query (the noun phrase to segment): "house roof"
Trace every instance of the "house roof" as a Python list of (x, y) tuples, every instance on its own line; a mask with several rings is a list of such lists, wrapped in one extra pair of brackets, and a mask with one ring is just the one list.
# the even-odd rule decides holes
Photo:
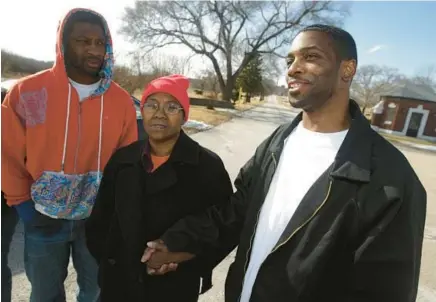
[(405, 81), (398, 84), (394, 87), (387, 93), (382, 94), (381, 96), (399, 97), (404, 98), (414, 99), (433, 102), (436, 102), (436, 93), (431, 87), (426, 85), (418, 84), (409, 81)]

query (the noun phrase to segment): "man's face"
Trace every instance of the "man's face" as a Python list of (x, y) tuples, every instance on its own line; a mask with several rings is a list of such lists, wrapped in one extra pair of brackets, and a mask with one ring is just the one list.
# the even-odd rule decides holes
[(91, 76), (97, 76), (101, 68), (104, 61), (105, 51), (105, 36), (103, 28), (100, 25), (83, 22), (78, 22), (73, 25), (71, 34), (68, 38), (66, 55), (65, 56), (67, 62), (75, 68)]
[(177, 100), (171, 95), (164, 93), (157, 93), (148, 97), (142, 110), (144, 128), (151, 140), (158, 141), (164, 141), (176, 137), (181, 130), (181, 127), (184, 121), (184, 114), (182, 108)]
[(289, 101), (293, 107), (300, 108), (309, 111), (320, 107), (335, 93), (339, 79), (339, 70), (340, 64), (338, 64), (334, 49), (331, 41), (327, 34), (315, 31), (307, 31), (297, 35), (293, 42), (287, 58), (287, 64), (288, 70), (287, 75), (288, 91)]

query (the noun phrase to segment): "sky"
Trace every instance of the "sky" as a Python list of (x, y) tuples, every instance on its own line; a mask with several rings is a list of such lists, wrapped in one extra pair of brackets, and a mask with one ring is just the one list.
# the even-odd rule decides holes
[[(436, 2), (427, 1), (423, 2), (414, 1), (410, 2), (401, 1), (375, 2), (354, 1), (351, 5), (351, 14), (345, 21), (344, 28), (352, 34), (356, 41), (358, 49), (359, 65), (373, 64), (384, 65), (398, 69), (402, 73), (409, 76), (417, 74), (427, 66), (436, 63)], [(109, 6), (109, 1), (95, 0), (65, 0), (59, 1), (37, 0), (6, 0), (1, 2), (2, 15), (0, 19), (0, 47), (21, 55), (41, 60), (54, 60), (55, 54), (56, 29), (60, 19), (70, 9), (76, 7), (91, 8), (101, 13), (107, 20), (112, 32), (115, 52), (118, 56), (118, 62), (125, 62), (125, 54), (135, 49), (116, 32), (121, 24), (120, 18), (123, 13), (125, 6), (132, 6), (135, 0), (121, 0), (113, 1)], [(174, 49), (166, 49), (165, 53), (172, 53)], [(177, 54), (187, 55), (178, 49)], [(195, 60), (201, 65), (202, 60)]]
[(384, 65), (399, 69), (403, 73), (409, 76), (417, 73), (427, 66), (432, 64), (436, 65), (436, 2), (402, 1), (376, 2), (353, 2), (351, 9), (351, 16), (347, 18), (343, 27), (353, 35), (357, 45), (359, 65), (373, 64)]

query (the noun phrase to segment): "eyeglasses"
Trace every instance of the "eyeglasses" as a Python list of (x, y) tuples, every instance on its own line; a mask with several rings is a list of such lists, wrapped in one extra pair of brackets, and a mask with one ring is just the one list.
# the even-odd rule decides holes
[(165, 113), (169, 115), (174, 115), (179, 113), (183, 109), (178, 103), (174, 102), (167, 102), (162, 105), (155, 101), (150, 100), (145, 103), (144, 102), (143, 110), (146, 112), (153, 113), (157, 112), (160, 108), (162, 106)]

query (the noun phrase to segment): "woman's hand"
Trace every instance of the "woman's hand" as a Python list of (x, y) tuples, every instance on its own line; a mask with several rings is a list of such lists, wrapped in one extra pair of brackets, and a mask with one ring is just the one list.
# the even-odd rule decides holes
[(162, 240), (157, 240), (147, 243), (147, 247), (140, 261), (147, 264), (147, 273), (151, 275), (162, 275), (172, 271), (176, 270), (179, 263), (190, 260), (196, 256), (190, 253), (182, 252), (170, 252), (165, 244)]

